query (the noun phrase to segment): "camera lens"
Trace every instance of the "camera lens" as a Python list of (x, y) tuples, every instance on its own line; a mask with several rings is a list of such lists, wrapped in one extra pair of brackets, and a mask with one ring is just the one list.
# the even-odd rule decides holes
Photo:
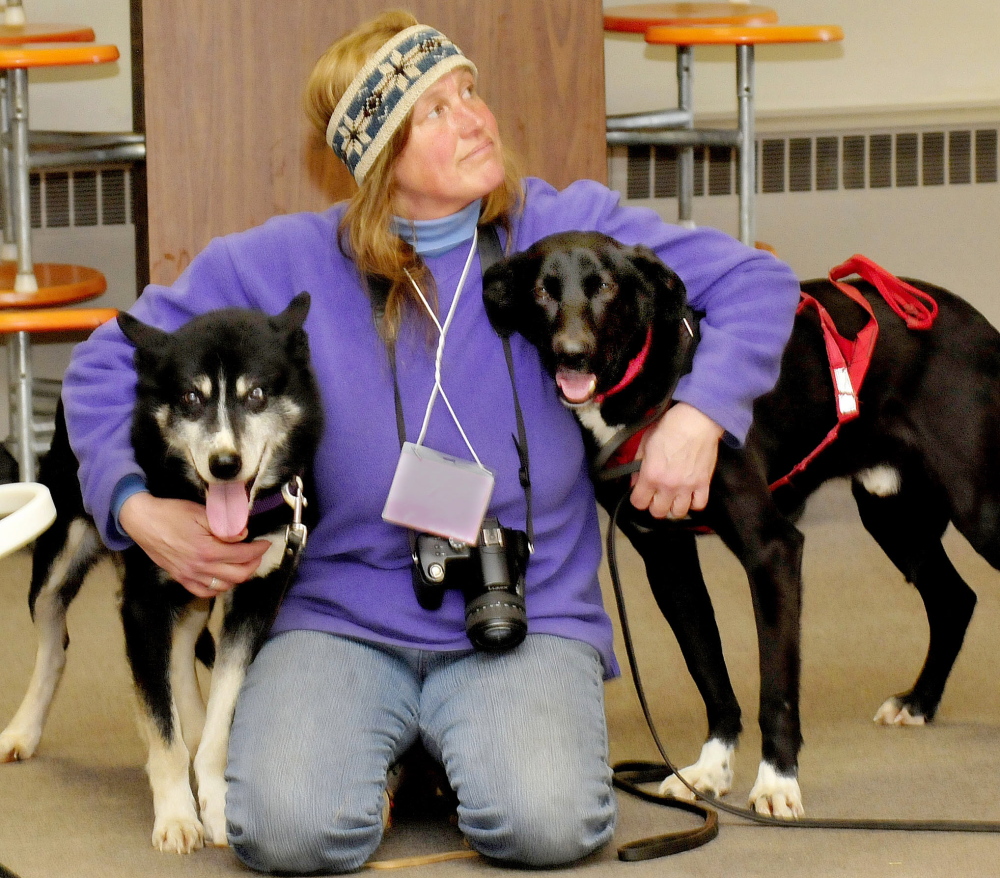
[(524, 601), (520, 595), (509, 590), (496, 589), (487, 591), (470, 600), (466, 606), (466, 627), (469, 638), (475, 648), (485, 651), (498, 652), (509, 650), (523, 641), (527, 631), (527, 619)]

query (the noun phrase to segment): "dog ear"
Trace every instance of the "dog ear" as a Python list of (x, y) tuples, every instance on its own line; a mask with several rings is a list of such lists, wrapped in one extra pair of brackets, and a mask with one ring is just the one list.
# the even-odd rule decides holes
[(496, 332), (502, 337), (507, 337), (520, 330), (530, 316), (528, 305), (533, 295), (533, 288), (540, 257), (526, 253), (520, 253), (497, 262), (488, 269), (483, 278), (483, 297), (486, 312)]
[(129, 313), (122, 310), (117, 316), (117, 322), (123, 333), (136, 348), (148, 351), (163, 350), (166, 346), (170, 334), (142, 322)]
[(285, 310), (271, 319), (271, 325), (285, 337), (285, 346), (290, 355), (302, 362), (308, 362), (310, 358), (308, 339), (303, 327), (311, 305), (311, 295), (307, 292), (303, 291), (293, 298)]
[(309, 311), (311, 303), (311, 297), (308, 292), (304, 291), (294, 297), (284, 311), (279, 314), (276, 319), (280, 320), (288, 329), (292, 330), (301, 329)]
[(650, 248), (640, 244), (631, 248), (630, 258), (633, 265), (651, 287), (654, 292), (657, 312), (669, 318), (680, 318), (687, 301), (685, 285), (678, 275), (664, 263)]

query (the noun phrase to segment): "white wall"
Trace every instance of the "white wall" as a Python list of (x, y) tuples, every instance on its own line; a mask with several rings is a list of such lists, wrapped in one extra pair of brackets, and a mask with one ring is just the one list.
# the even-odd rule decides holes
[(129, 21), (129, 0), (23, 0), (28, 21), (43, 22), (63, 22), (89, 25), (95, 32), (97, 42), (117, 45), (122, 56), (118, 62), (83, 68), (68, 68), (32, 71), (29, 75), (29, 98), (30, 128), (40, 130), (97, 131), (132, 131), (132, 82)]
[[(761, 47), (757, 51), (756, 91), (759, 116), (812, 114), (881, 113), (886, 110), (952, 112), (957, 108), (977, 109), (991, 118), (1000, 118), (1000, 62), (997, 58), (997, 36), (1000, 32), (1000, 4), (976, 0), (825, 0), (759, 0), (777, 10), (783, 24), (838, 24), (844, 29), (845, 39), (839, 44)], [(640, 36), (613, 34), (605, 39), (608, 113), (631, 112), (675, 100), (673, 48), (647, 45)], [(731, 112), (736, 103), (732, 48), (695, 49), (695, 111), (711, 114)], [(604, 0), (605, 8), (622, 5), (630, 0)]]
[[(773, 4), (785, 23), (841, 24), (846, 34), (843, 44), (763, 47), (757, 53), (758, 112), (765, 126), (770, 115), (830, 114), (933, 111), (943, 115), (961, 108), (966, 118), (973, 109), (985, 118), (1000, 118), (1000, 67), (995, 40), (1000, 32), (1000, 4), (978, 0), (847, 0), (787, 0)], [(32, 127), (77, 130), (132, 130), (129, 31), (129, 0), (24, 0), (30, 19), (89, 23), (100, 41), (118, 44), (123, 56), (119, 62), (85, 70), (39, 71), (32, 74)], [(640, 36), (614, 34), (605, 39), (605, 69), (609, 113), (646, 109), (674, 99), (672, 48), (647, 46)], [(696, 50), (695, 106), (707, 115), (731, 112), (734, 102), (732, 50), (720, 48)], [(604, 0), (605, 7), (620, 5), (631, 0)]]

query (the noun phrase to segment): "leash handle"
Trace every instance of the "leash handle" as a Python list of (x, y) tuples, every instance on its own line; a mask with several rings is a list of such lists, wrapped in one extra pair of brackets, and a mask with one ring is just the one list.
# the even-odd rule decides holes
[(618, 848), (618, 858), (623, 861), (634, 862), (671, 855), (699, 847), (714, 839), (719, 834), (718, 812), (695, 802), (664, 796), (641, 788), (638, 784), (660, 782), (673, 773), (666, 765), (646, 762), (624, 762), (613, 765), (613, 782), (614, 786), (644, 801), (687, 812), (703, 818), (703, 824), (689, 830), (683, 830), (626, 843)]

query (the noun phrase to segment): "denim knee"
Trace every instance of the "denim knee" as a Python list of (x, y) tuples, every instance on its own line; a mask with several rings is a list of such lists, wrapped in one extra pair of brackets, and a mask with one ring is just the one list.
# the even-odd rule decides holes
[(498, 808), (487, 808), (474, 813), (459, 808), (459, 824), (471, 847), (490, 859), (519, 866), (549, 867), (569, 864), (598, 850), (612, 837), (617, 813), (614, 793), (610, 791), (596, 803), (587, 803), (582, 795), (547, 799), (543, 796), (533, 796), (530, 800), (509, 806), (510, 810), (504, 813)]
[(236, 856), (249, 868), (262, 872), (306, 874), (317, 872), (330, 873), (344, 873), (358, 870), (370, 858), (380, 843), (383, 833), (382, 813), (347, 815), (341, 809), (332, 814), (304, 795), (286, 797), (260, 797), (255, 800), (255, 807), (246, 811), (237, 802), (227, 801), (227, 829), (229, 842)]

